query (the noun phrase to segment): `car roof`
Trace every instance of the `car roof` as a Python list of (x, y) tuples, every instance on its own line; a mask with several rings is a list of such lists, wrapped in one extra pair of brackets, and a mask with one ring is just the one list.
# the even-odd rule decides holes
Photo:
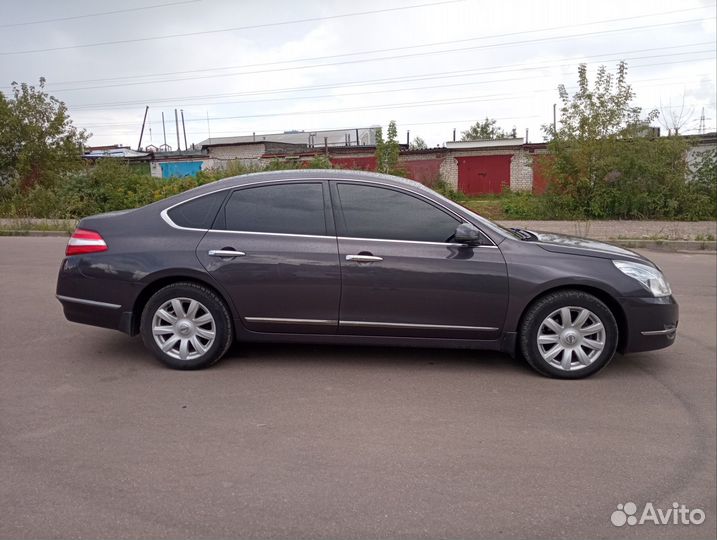
[(224, 190), (260, 182), (287, 180), (323, 180), (332, 181), (347, 180), (375, 182), (422, 192), (429, 195), (435, 193), (430, 189), (416, 181), (396, 176), (360, 170), (320, 169), (291, 169), (287, 170), (259, 172), (224, 178), (189, 190), (170, 198), (174, 204), (180, 199), (189, 199), (219, 190)]
[(422, 185), (415, 181), (391, 175), (361, 170), (331, 169), (288, 169), (290, 170), (270, 171), (251, 173), (238, 176), (224, 178), (218, 182), (233, 182), (237, 185), (251, 183), (255, 181), (295, 179), (310, 179), (343, 180), (349, 179), (356, 180), (370, 180), (383, 182), (398, 185), (403, 184), (413, 186)]

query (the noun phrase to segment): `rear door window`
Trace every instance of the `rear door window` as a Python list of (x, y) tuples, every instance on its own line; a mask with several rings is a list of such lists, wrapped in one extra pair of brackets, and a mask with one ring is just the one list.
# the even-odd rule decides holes
[(224, 229), (232, 231), (316, 235), (327, 235), (327, 230), (325, 217), (323, 187), (322, 183), (287, 183), (241, 189), (233, 192), (224, 208)]

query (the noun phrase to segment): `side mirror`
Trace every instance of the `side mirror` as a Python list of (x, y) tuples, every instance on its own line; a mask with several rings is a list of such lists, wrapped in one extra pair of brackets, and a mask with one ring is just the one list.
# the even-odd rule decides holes
[(458, 225), (454, 234), (454, 242), (465, 244), (469, 246), (476, 246), (480, 244), (481, 238), (481, 232), (476, 227), (469, 223), (463, 223)]

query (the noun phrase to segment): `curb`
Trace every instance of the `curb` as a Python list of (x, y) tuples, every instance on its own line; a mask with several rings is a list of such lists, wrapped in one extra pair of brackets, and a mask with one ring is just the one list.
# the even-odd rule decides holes
[(616, 240), (608, 240), (608, 242), (623, 247), (631, 249), (646, 249), (671, 252), (682, 251), (691, 251), (712, 252), (717, 251), (717, 241), (703, 241), (665, 240), (640, 240), (618, 239)]
[(72, 234), (67, 231), (49, 231), (27, 230), (6, 230), (0, 229), (0, 236), (20, 236), (43, 237), (68, 237)]

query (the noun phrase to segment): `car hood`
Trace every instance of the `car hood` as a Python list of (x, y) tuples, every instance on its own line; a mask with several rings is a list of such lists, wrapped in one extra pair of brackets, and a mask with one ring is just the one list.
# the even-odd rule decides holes
[(529, 231), (537, 237), (536, 243), (542, 248), (548, 251), (606, 258), (624, 258), (637, 259), (641, 261), (648, 261), (645, 257), (633, 251), (611, 244), (585, 238), (538, 231)]

